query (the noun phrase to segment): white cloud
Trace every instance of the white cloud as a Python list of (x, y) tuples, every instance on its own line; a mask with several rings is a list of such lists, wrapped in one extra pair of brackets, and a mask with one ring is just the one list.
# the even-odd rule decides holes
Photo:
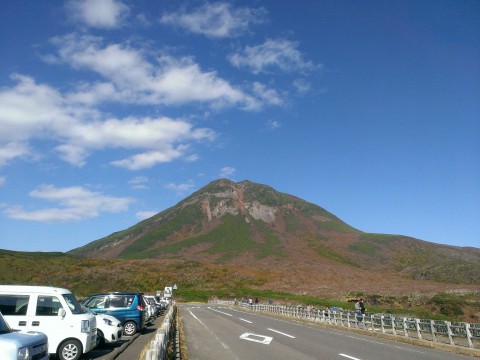
[(276, 90), (266, 88), (266, 86), (258, 82), (254, 82), (253, 87), (253, 93), (265, 103), (267, 104), (274, 105), (280, 105), (284, 102), (280, 96)]
[(154, 151), (146, 152), (139, 154), (120, 160), (112, 161), (111, 163), (116, 166), (125, 168), (131, 170), (138, 170), (152, 167), (160, 163), (170, 162), (171, 161), (178, 158), (184, 154), (176, 149), (171, 148), (169, 149), (165, 149), (161, 151)]
[(83, 166), (90, 153), (97, 150), (112, 149), (126, 149), (138, 152), (130, 157), (114, 161), (114, 165), (134, 170), (153, 166), (161, 162), (168, 162), (183, 156), (191, 158), (190, 144), (194, 142), (211, 141), (215, 138), (215, 132), (206, 128), (195, 128), (189, 122), (165, 117), (155, 118), (137, 118), (131, 117), (123, 119), (110, 118), (103, 120), (98, 112), (82, 105), (70, 103), (56, 91), (46, 85), (36, 84), (33, 79), (18, 75), (13, 78), (19, 82), (14, 88), (0, 90), (0, 166), (5, 165), (8, 161), (18, 157), (35, 156), (29, 148), (29, 143), (33, 140), (48, 140), (58, 143), (54, 148), (62, 159), (76, 166)]
[(220, 171), (220, 178), (230, 178), (235, 174), (236, 170), (235, 168), (226, 166), (228, 167), (223, 167)]
[(297, 49), (298, 44), (288, 40), (274, 40), (268, 39), (263, 44), (255, 46), (246, 46), (243, 50), (229, 56), (229, 60), (231, 64), (237, 67), (249, 67), (254, 74), (265, 72), (273, 68), (278, 68), (285, 72), (300, 71), (309, 71), (322, 66), (316, 65), (311, 62), (304, 60), (301, 52)]
[(0, 127), (2, 130), (0, 133), (0, 142), (13, 142), (20, 143), (29, 139), (34, 133), (37, 137), (41, 137), (45, 135), (44, 131), (46, 127), (53, 128), (57, 127), (59, 123), (65, 123), (72, 119), (72, 112), (65, 103), (60, 93), (48, 86), (36, 84), (34, 80), (28, 77), (15, 74), (11, 78), (17, 82), (16, 87), (0, 89)]
[(113, 0), (72, 0), (67, 3), (67, 7), (68, 15), (74, 19), (85, 23), (87, 26), (97, 28), (115, 28), (120, 26), (123, 20), (129, 14), (129, 7), (119, 1)]
[(281, 123), (279, 121), (275, 120), (269, 120), (267, 123), (267, 125), (268, 129), (273, 130), (277, 129), (277, 128), (281, 127)]
[(29, 146), (23, 143), (9, 142), (3, 145), (0, 141), (0, 167), (5, 165), (11, 160), (15, 158), (21, 157), (25, 157), (30, 154)]
[(293, 81), (293, 85), (299, 93), (303, 94), (308, 92), (311, 88), (311, 84), (307, 81), (304, 79), (296, 79)]
[(167, 189), (175, 191), (178, 195), (183, 195), (189, 192), (195, 185), (195, 184), (193, 180), (189, 180), (185, 183), (179, 184), (170, 183), (165, 186)]
[(149, 180), (147, 177), (143, 176), (137, 176), (128, 181), (128, 182), (134, 190), (135, 189), (139, 189), (141, 190), (148, 189), (148, 186), (145, 184), (148, 184)]
[(209, 104), (214, 107), (239, 106), (248, 109), (259, 108), (259, 100), (232, 85), (225, 80), (219, 77), (215, 71), (202, 71), (199, 65), (190, 57), (176, 58), (164, 55), (149, 61), (148, 57), (142, 51), (118, 44), (111, 44), (103, 47), (99, 37), (70, 35), (59, 37), (52, 40), (58, 48), (58, 56), (54, 62), (63, 62), (73, 67), (91, 70), (104, 78), (106, 82), (91, 84), (83, 84), (78, 90), (69, 95), (71, 99), (88, 104), (106, 101), (120, 101), (125, 103), (177, 105), (193, 102), (205, 104)]
[(252, 9), (254, 8), (233, 8), (229, 3), (223, 2), (217, 2), (215, 3), (207, 3), (200, 7), (190, 12), (185, 11), (163, 15), (160, 19), (161, 23), (181, 27), (193, 33), (201, 34), (210, 37), (215, 38), (236, 37), (248, 31), (250, 24), (263, 23), (266, 11), (262, 8)]
[(157, 211), (140, 211), (135, 214), (137, 219), (142, 220), (148, 219), (149, 218), (157, 214), (159, 212)]
[(91, 191), (82, 187), (77, 187), (57, 188), (52, 185), (42, 185), (28, 194), (34, 198), (49, 201), (57, 204), (57, 206), (38, 210), (27, 211), (21, 206), (14, 206), (8, 207), (4, 210), (4, 214), (8, 217), (13, 219), (22, 220), (44, 222), (56, 222), (77, 221), (89, 218), (97, 217), (102, 213), (115, 213), (127, 210), (133, 199), (124, 197), (114, 197)]
[(6, 182), (6, 177), (4, 176), (0, 176), (0, 187), (4, 185)]

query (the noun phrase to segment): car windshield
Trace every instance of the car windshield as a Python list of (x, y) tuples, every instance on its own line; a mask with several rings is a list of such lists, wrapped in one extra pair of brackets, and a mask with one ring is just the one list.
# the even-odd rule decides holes
[(73, 294), (64, 294), (63, 296), (65, 300), (73, 314), (81, 314), (85, 313), (85, 311), (81, 306), (74, 296)]
[(95, 315), (97, 315), (97, 313), (96, 313), (89, 308), (87, 307), (83, 304), (81, 304), (82, 309), (87, 313)]
[(0, 312), (0, 334), (8, 333), (12, 331), (5, 320), (4, 319), (2, 314)]

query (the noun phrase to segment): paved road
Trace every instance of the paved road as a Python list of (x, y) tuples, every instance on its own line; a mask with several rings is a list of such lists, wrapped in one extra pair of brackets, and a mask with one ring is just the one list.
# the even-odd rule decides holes
[(322, 327), (285, 320), (215, 305), (197, 305), (181, 304), (178, 309), (184, 325), (187, 344), (189, 360), (210, 360), (214, 359), (231, 360), (249, 360), (253, 359), (272, 360), (284, 359), (307, 360), (317, 359), (326, 360), (445, 360), (467, 360), (473, 358), (428, 348), (400, 343), (374, 337), (360, 335), (339, 330), (333, 330)]

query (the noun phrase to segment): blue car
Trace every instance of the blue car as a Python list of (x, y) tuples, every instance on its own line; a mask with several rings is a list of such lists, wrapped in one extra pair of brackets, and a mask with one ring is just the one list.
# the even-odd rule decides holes
[(87, 307), (96, 313), (110, 315), (118, 319), (123, 324), (123, 331), (125, 335), (130, 336), (142, 331), (146, 325), (147, 315), (146, 308), (146, 304), (142, 293), (114, 292), (92, 295), (82, 303)]

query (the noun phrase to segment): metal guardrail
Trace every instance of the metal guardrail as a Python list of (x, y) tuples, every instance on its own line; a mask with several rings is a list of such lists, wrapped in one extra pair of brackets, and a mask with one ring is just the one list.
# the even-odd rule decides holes
[(318, 309), (295, 306), (287, 306), (256, 304), (251, 305), (247, 303), (237, 302), (225, 300), (209, 300), (209, 303), (228, 305), (237, 305), (255, 311), (271, 313), (284, 316), (303, 319), (351, 328), (355, 328), (401, 336), (426, 340), (458, 346), (468, 347), (473, 349), (480, 348), (480, 324), (475, 324), (403, 317), (396, 317), (390, 314), (378, 314), (368, 313), (358, 316), (355, 311), (341, 310), (327, 312), (322, 309)]
[(177, 309), (175, 304), (172, 304), (169, 309), (167, 313), (161, 326), (157, 330), (154, 339), (150, 343), (150, 345), (145, 354), (144, 360), (166, 360), (168, 342), (172, 335), (175, 328), (173, 325)]

